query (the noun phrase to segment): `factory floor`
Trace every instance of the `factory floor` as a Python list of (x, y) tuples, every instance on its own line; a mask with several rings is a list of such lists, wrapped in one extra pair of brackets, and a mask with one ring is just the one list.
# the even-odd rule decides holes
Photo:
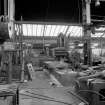
[[(61, 86), (63, 85), (59, 83), (53, 75), (50, 75), (43, 71), (36, 71), (34, 76), (36, 77), (31, 81), (30, 81), (23, 83), (20, 87), (20, 89), (19, 94), (20, 92), (19, 99), (19, 105), (66, 105), (64, 104), (71, 105), (79, 105), (77, 104), (81, 103), (81, 99), (80, 101), (75, 95), (71, 93), (74, 90), (72, 86), (68, 87)], [(52, 82), (56, 83), (56, 85), (51, 85)]]

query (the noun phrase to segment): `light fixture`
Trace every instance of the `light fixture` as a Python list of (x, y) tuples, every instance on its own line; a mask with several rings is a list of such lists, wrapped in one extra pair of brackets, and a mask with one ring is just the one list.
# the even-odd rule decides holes
[(98, 0), (96, 0), (95, 5), (96, 6), (100, 6), (100, 1)]

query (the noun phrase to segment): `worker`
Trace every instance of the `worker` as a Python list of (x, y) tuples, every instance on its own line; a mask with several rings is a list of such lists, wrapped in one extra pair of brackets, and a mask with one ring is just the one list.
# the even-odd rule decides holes
[(31, 81), (33, 78), (34, 80), (36, 76), (35, 75), (35, 71), (33, 67), (31, 62), (27, 64), (29, 73), (30, 75)]
[(80, 67), (80, 63), (82, 62), (80, 53), (79, 53), (77, 49), (73, 49), (73, 50), (69, 56), (72, 67), (73, 65), (74, 71), (79, 71)]
[(25, 78), (27, 80), (33, 81), (32, 80), (29, 70), (28, 69), (28, 65), (27, 67), (28, 62), (25, 62), (25, 70), (24, 68), (25, 72), (24, 70)]

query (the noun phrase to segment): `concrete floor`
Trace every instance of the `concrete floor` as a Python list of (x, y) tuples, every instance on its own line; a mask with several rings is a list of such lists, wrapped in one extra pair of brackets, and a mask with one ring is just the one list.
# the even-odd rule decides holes
[[(68, 91), (73, 91), (73, 88), (71, 87), (64, 87), (58, 83), (58, 81), (52, 76), (50, 76), (46, 73), (42, 71), (37, 71), (35, 72), (35, 76), (34, 80), (31, 81), (23, 84), (20, 87), (20, 92), (19, 101), (19, 105), (65, 105), (63, 104), (72, 105), (77, 105), (82, 102), (80, 101), (82, 100), (80, 100), (72, 94), (68, 93)], [(58, 85), (58, 87), (54, 86), (50, 86), (52, 85), (50, 84), (52, 81), (56, 82)]]

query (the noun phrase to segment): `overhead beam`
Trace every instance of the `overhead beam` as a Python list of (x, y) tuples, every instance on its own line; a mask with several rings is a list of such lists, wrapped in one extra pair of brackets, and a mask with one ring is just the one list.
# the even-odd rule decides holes
[(18, 24), (35, 24), (48, 25), (63, 25), (76, 26), (82, 26), (82, 24), (69, 23), (61, 22), (44, 22), (32, 21), (16, 21), (13, 23)]
[[(43, 39), (43, 36), (23, 36), (23, 40), (42, 40)], [(100, 40), (105, 41), (105, 37), (91, 37), (91, 40), (94, 41), (99, 41)], [(55, 36), (51, 37), (49, 36), (45, 36), (45, 38), (44, 36), (45, 40), (57, 40), (57, 37)], [(70, 37), (69, 40), (78, 40), (82, 41), (83, 39), (83, 37)]]

